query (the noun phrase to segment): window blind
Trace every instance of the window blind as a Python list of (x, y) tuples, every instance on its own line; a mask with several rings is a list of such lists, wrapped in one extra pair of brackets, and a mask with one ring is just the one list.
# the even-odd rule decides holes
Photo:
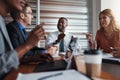
[[(80, 37), (80, 41), (79, 39), (80, 45), (81, 45), (83, 49), (88, 48), (88, 44), (87, 41), (86, 36), (81, 33), (88, 33), (89, 31), (89, 19), (87, 18), (89, 18), (88, 14), (89, 16), (88, 0), (40, 0), (40, 11), (39, 9), (40, 13), (40, 16), (38, 16), (36, 15), (37, 5), (37, 0), (27, 0), (31, 5), (33, 12), (34, 19), (33, 17), (32, 21), (32, 25), (29, 25), (26, 29), (28, 32), (32, 30), (35, 27), (36, 23), (36, 17), (40, 17), (40, 22), (45, 22), (45, 24), (43, 28), (44, 28), (46, 33), (51, 33), (49, 32), (57, 31), (57, 23), (59, 18), (62, 17), (66, 17), (68, 19), (68, 23), (67, 32), (69, 32), (75, 36), (76, 37)], [(10, 18), (6, 18), (6, 22), (9, 22), (11, 19)]]
[(89, 19), (88, 15), (88, 11), (87, 0), (40, 0), (40, 20), (41, 22), (45, 22), (47, 24), (44, 27), (45, 31), (49, 33), (50, 32), (56, 31), (57, 29), (57, 23), (59, 18), (62, 17), (66, 17), (68, 19), (68, 23), (67, 32), (69, 32), (75, 36), (76, 37), (80, 37), (79, 41), (81, 46), (82, 46), (83, 49), (87, 48), (88, 46), (87, 40), (85, 35), (81, 34), (83, 33), (87, 33), (89, 32), (88, 17)]

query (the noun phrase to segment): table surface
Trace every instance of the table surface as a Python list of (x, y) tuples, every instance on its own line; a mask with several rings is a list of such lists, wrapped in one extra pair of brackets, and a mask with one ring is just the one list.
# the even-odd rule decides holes
[[(13, 70), (6, 76), (4, 80), (16, 80), (18, 73), (32, 73), (37, 65), (37, 63), (33, 64), (28, 64), (20, 65), (17, 70)], [(85, 74), (86, 74), (85, 64), (82, 56), (74, 56), (74, 59), (77, 70)], [(101, 75), (99, 79), (105, 80), (103, 79), (107, 80), (105, 79), (110, 80), (120, 80), (120, 78), (116, 78), (118, 77), (111, 75), (113, 74), (107, 73), (109, 72), (102, 71)], [(56, 59), (54, 60), (59, 60), (60, 58)]]
[[(81, 72), (85, 74), (86, 74), (86, 70), (85, 65), (84, 56), (74, 56), (74, 60), (76, 61), (74, 61), (76, 65), (76, 69)], [(119, 78), (115, 76), (114, 76), (111, 74), (107, 72), (102, 70), (101, 73), (101, 75), (99, 79), (102, 80), (100, 79), (105, 80), (107, 79), (108, 80), (120, 80), (120, 76)], [(95, 77), (95, 79), (96, 79), (96, 78)], [(98, 79), (98, 78), (97, 77), (97, 79)]]

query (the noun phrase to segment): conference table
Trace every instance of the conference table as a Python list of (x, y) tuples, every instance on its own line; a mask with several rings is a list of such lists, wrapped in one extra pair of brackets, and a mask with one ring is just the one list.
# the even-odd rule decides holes
[[(16, 80), (16, 79), (18, 75), (18, 73), (33, 73), (34, 70), (39, 62), (35, 63), (29, 64), (23, 64), (19, 65), (18, 69), (17, 70), (13, 70), (7, 74), (7, 75), (4, 80)], [(79, 55), (75, 55), (77, 56), (74, 56), (72, 60), (72, 64), (73, 68), (85, 74), (86, 74), (85, 64), (84, 59), (84, 57)], [(110, 73), (103, 70), (101, 72), (101, 76), (98, 78), (93, 78), (96, 80), (120, 80), (120, 77), (117, 77), (111, 74)], [(57, 58), (54, 60), (58, 60), (62, 58)]]

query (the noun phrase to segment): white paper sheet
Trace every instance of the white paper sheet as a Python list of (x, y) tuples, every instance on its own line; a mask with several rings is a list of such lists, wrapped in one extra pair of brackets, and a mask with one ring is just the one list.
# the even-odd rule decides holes
[(74, 70), (66, 70), (62, 71), (58, 71), (46, 72), (35, 73), (25, 74), (19, 73), (17, 79), (18, 80), (91, 80), (89, 78), (78, 72)]
[(114, 55), (107, 53), (102, 55), (104, 56), (102, 58), (104, 59), (116, 61), (120, 63), (120, 58), (116, 58), (112, 56)]

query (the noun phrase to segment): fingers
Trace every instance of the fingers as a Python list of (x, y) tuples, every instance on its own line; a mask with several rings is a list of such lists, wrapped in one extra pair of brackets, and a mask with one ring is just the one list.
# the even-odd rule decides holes
[(120, 57), (120, 48), (115, 48), (114, 52), (113, 50), (112, 52), (114, 57)]
[(92, 34), (88, 33), (82, 33), (87, 36), (92, 36)]
[(120, 55), (118, 53), (114, 52), (113, 55), (115, 57), (120, 57)]
[(71, 58), (69, 57), (73, 54), (72, 53), (68, 51), (69, 52), (67, 52), (65, 57), (67, 58)]
[(26, 44), (32, 48), (33, 47), (37, 44), (39, 40), (44, 39), (44, 37), (45, 33), (43, 28), (41, 27), (45, 24), (44, 23), (40, 23), (42, 24), (37, 25), (30, 33), (28, 38), (26, 42)]
[(120, 50), (120, 47), (113, 47), (115, 48), (113, 49)]
[(34, 34), (39, 36), (40, 35), (45, 34), (44, 29), (40, 26), (38, 26), (35, 28), (34, 29), (32, 32), (33, 34), (34, 32)]
[(86, 33), (82, 33), (85, 34), (87, 39), (90, 41), (94, 40), (93, 39), (92, 34)]
[(43, 27), (45, 24), (46, 23), (42, 23), (38, 25), (31, 31), (35, 31), (37, 33), (44, 31)]
[(47, 60), (50, 62), (54, 62), (54, 61), (53, 57), (49, 54), (46, 53), (47, 57)]
[(51, 47), (47, 48), (46, 53), (50, 54), (51, 56), (55, 55), (55, 54), (57, 50), (57, 46), (53, 47), (52, 45)]
[(43, 23), (42, 23), (38, 25), (31, 31), (31, 34), (34, 34), (34, 36), (37, 36), (35, 37), (39, 39), (44, 38), (45, 34), (44, 29), (41, 27), (45, 24)]
[(58, 40), (59, 41), (65, 37), (65, 35), (66, 34), (63, 33), (59, 34), (57, 41)]

